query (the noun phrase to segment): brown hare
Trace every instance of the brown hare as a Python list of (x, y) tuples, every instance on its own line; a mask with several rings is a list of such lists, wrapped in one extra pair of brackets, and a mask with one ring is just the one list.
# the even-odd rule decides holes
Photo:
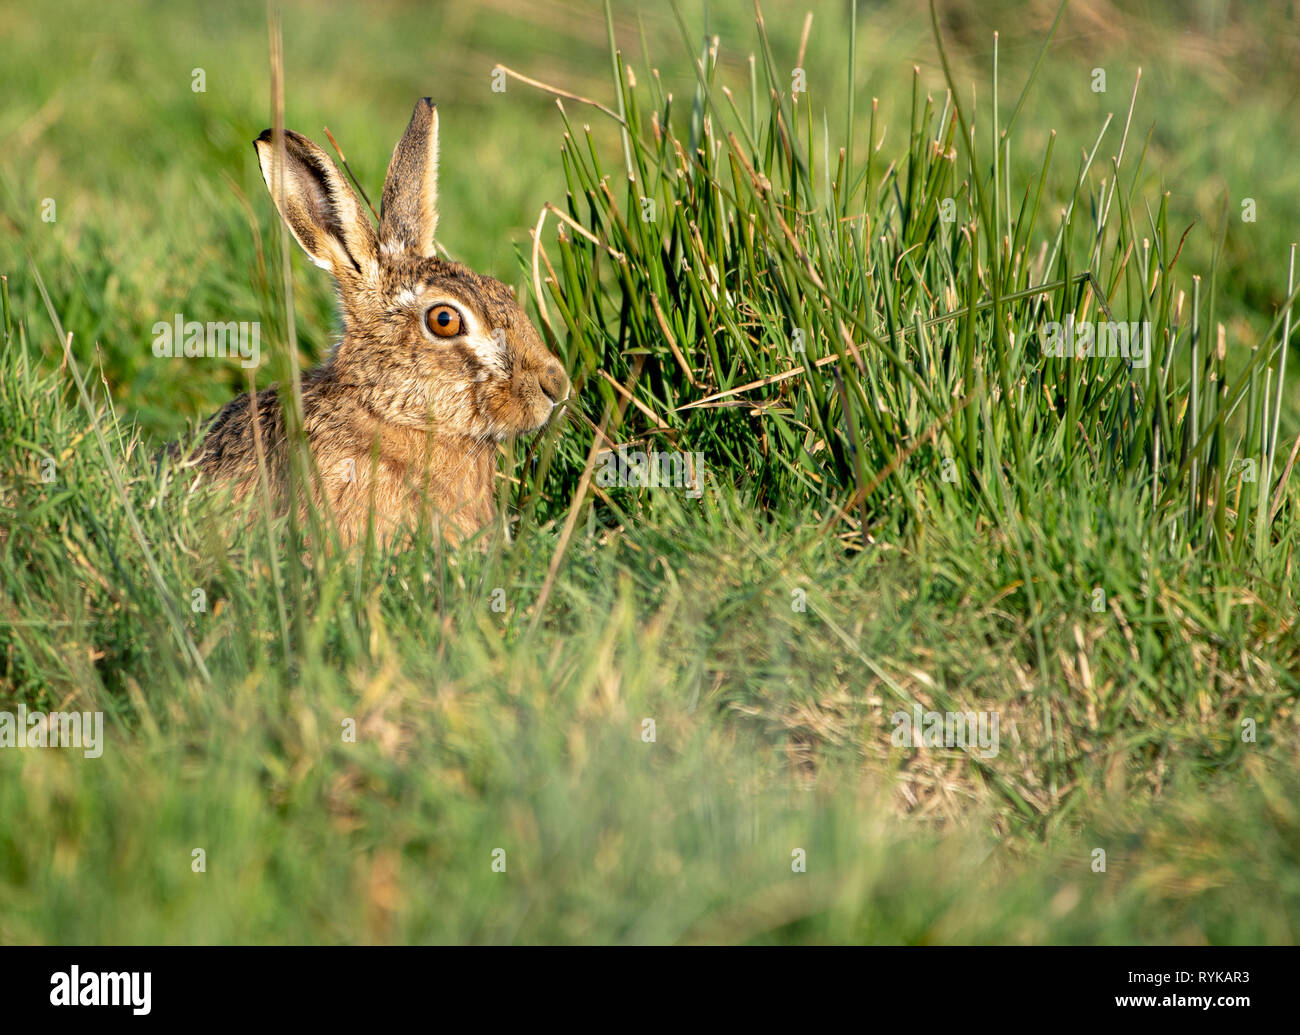
[[(422, 507), (445, 537), (456, 542), (492, 521), (497, 441), (543, 428), (570, 389), (567, 376), (504, 283), (436, 257), (438, 134), (437, 108), (421, 98), (389, 164), (383, 190), (378, 235), (349, 183), (319, 146), (297, 133), (285, 131), (282, 174), (269, 128), (254, 142), (264, 179), (287, 227), (314, 263), (334, 275), (341, 303), (343, 334), (324, 365), (302, 376), (304, 429), (315, 464), (314, 499), (331, 511), (345, 545), (359, 541), (372, 519), (377, 537), (386, 542), (400, 526), (415, 527)], [(230, 484), (240, 496), (259, 486), (259, 449), (278, 507), (287, 507), (287, 454), (283, 415), (275, 387), (233, 399), (208, 425), (196, 458), (203, 479)]]

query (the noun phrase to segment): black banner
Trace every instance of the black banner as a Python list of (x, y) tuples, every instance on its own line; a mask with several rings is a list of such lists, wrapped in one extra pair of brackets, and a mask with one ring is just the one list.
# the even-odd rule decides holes
[(842, 1023), (845, 1011), (868, 1023), (874, 1018), (990, 1021), (995, 1016), (1041, 1020), (1130, 1019), (1132, 1023), (1193, 1022), (1206, 1028), (1294, 1018), (1297, 950), (1258, 948), (698, 948), (94, 947), (9, 947), (0, 950), (0, 972), (5, 975), (4, 1020), (66, 1021), (141, 1024), (270, 1020), (371, 1023), (395, 1009), (424, 1015), (445, 1008), (463, 1020), (467, 1008), (490, 1024), (514, 1017), (535, 1023), (548, 1015), (615, 1026), (661, 1012), (668, 1023), (804, 1023)]

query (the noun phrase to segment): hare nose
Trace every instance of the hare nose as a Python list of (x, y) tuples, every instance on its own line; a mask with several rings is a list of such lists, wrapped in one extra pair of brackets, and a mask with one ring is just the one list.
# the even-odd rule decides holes
[(562, 366), (556, 360), (550, 360), (543, 369), (538, 378), (541, 389), (553, 402), (558, 402), (567, 395), (569, 387), (568, 379)]

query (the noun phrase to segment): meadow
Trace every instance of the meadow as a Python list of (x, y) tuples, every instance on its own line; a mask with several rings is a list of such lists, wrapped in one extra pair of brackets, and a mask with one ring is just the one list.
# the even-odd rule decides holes
[[(1050, 2), (664, 3), (313, 4), (1, 3), (0, 209), (4, 347), (0, 363), (0, 712), (103, 712), (103, 751), (0, 748), (0, 943), (1293, 944), (1300, 931), (1300, 632), (1297, 628), (1300, 396), (1292, 335), (1300, 183), (1293, 101), (1300, 84), (1300, 26), (1287, 4)], [(325, 515), (305, 529), (190, 486), (185, 470), (158, 458), (234, 395), (323, 360), (338, 332), (332, 284), (283, 233), (250, 146), (282, 103), (284, 124), (338, 150), (372, 201), (415, 98), (429, 95), (441, 113), (440, 243), (449, 254), (512, 285), (574, 382), (568, 409), (542, 435), (503, 447), (498, 482), (504, 522), (459, 551), (415, 530), (395, 546), (328, 551)], [(259, 324), (262, 360), (156, 357), (151, 342), (174, 318)], [(1056, 347), (1078, 327), (1138, 328), (1107, 354)], [(993, 743), (925, 737), (930, 715), (978, 718)], [(658, 451), (691, 476), (639, 485), (634, 461)]]

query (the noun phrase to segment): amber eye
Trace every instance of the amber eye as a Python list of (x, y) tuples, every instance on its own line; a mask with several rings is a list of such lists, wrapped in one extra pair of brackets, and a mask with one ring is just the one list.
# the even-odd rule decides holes
[(462, 333), (462, 319), (460, 313), (450, 305), (438, 305), (431, 308), (426, 315), (426, 323), (432, 333), (439, 337), (449, 338)]

